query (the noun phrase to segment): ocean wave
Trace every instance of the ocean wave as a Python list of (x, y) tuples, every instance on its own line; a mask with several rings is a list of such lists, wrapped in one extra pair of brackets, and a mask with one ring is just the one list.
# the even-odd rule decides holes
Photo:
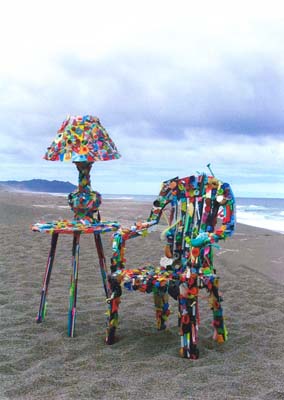
[(268, 207), (262, 206), (251, 204), (249, 205), (237, 205), (237, 210), (250, 211), (248, 212), (255, 211), (263, 211), (271, 209)]
[(262, 214), (243, 212), (237, 212), (237, 222), (247, 225), (253, 226), (270, 230), (284, 234), (284, 225), (283, 220), (280, 216), (280, 219), (277, 215), (269, 214)]
[(107, 200), (134, 200), (134, 197), (128, 196), (112, 196), (104, 195), (103, 198)]

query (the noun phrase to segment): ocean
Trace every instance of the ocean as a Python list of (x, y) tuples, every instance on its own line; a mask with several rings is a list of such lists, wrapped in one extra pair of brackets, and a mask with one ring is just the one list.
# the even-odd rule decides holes
[[(284, 234), (284, 198), (245, 198), (236, 198), (236, 216), (237, 222), (248, 225), (271, 230)], [(156, 196), (152, 195), (135, 195), (127, 194), (123, 195), (105, 194), (102, 198), (109, 199), (139, 201), (152, 203), (155, 200)]]

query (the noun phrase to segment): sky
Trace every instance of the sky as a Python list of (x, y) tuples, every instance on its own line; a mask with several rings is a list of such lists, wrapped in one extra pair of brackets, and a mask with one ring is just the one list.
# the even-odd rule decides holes
[(98, 117), (115, 143), (122, 156), (119, 160), (95, 163), (92, 170), (92, 187), (102, 193), (133, 194), (157, 194), (162, 181), (176, 176), (183, 177), (200, 172), (209, 172), (206, 166), (210, 163), (214, 174), (223, 181), (230, 183), (236, 196), (253, 197), (284, 197), (284, 1), (188, 1), (147, 0), (141, 1), (51, 0), (47, 2), (11, 0), (1, 5), (0, 46), (1, 53), (0, 74), (0, 149), (1, 159), (0, 180), (55, 179), (77, 183), (77, 170), (72, 163), (49, 162), (41, 159), (67, 115), (93, 115)]

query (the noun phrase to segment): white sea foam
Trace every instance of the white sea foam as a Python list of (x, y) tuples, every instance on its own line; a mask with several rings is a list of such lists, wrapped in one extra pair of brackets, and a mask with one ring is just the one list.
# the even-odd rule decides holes
[(70, 209), (70, 206), (66, 205), (58, 205), (42, 204), (33, 204), (33, 207), (41, 208), (45, 208), (60, 209)]
[(104, 195), (103, 198), (107, 200), (134, 200), (134, 197), (122, 196), (114, 196), (116, 195), (112, 196)]
[(237, 214), (237, 222), (252, 226), (266, 229), (278, 232), (284, 234), (284, 218), (283, 220), (271, 217), (271, 216), (263, 214), (261, 214), (253, 212), (248, 212), (238, 211)]
[(237, 210), (252, 211), (262, 211), (269, 210), (269, 207), (255, 205), (253, 204), (249, 205), (237, 205)]
[(252, 204), (247, 207), (249, 210), (268, 210), (269, 208), (264, 206), (260, 206)]

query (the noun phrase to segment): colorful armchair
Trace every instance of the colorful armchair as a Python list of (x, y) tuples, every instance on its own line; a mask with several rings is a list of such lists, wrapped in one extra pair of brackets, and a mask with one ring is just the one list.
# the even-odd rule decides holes
[[(157, 329), (162, 330), (166, 328), (168, 318), (170, 314), (169, 301), (169, 295), (178, 301), (178, 324), (181, 343), (180, 348), (180, 355), (185, 358), (197, 359), (199, 355), (198, 343), (199, 310), (198, 301), (200, 289), (205, 288), (209, 295), (209, 301), (213, 314), (213, 339), (220, 343), (227, 340), (227, 331), (224, 321), (221, 303), (222, 299), (219, 293), (219, 281), (213, 262), (213, 253), (216, 243), (232, 235), (235, 226), (234, 207), (235, 201), (230, 185), (222, 182), (213, 176), (201, 174), (197, 176), (191, 176), (181, 179), (177, 177), (164, 182), (158, 197), (154, 202), (149, 218), (144, 222), (140, 222), (129, 228), (121, 228), (113, 234), (113, 253), (111, 263), (111, 272), (108, 277), (109, 290), (110, 296), (108, 300), (109, 307), (106, 343), (112, 345), (115, 341), (115, 335), (118, 324), (118, 313), (123, 286), (129, 290), (153, 293), (156, 312)], [(169, 208), (169, 215), (168, 226), (161, 235), (165, 242), (165, 254), (159, 266), (152, 265), (144, 266), (126, 266), (125, 254), (126, 244), (129, 239), (136, 238), (144, 235), (160, 222), (161, 217)]]

